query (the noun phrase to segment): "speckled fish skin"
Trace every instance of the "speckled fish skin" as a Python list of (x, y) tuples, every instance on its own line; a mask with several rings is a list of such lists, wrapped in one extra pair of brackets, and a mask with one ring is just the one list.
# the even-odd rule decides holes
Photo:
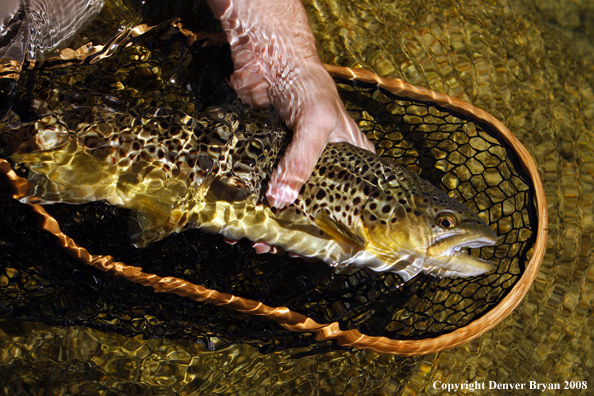
[(41, 118), (14, 130), (3, 128), (4, 139), (11, 148), (11, 159), (29, 168), (30, 195), (21, 201), (32, 203), (81, 203), (104, 200), (116, 206), (133, 209), (132, 242), (140, 248), (186, 228), (197, 228), (233, 239), (247, 238), (254, 242), (264, 242), (302, 256), (316, 258), (344, 270), (360, 267), (395, 272), (407, 280), (421, 272), (442, 276), (474, 276), (487, 272), (492, 264), (459, 251), (463, 247), (478, 247), (495, 244), (497, 236), (475, 213), (405, 168), (345, 143), (329, 144), (294, 204), (281, 210), (269, 207), (265, 198), (266, 183), (290, 137), (274, 113), (230, 111), (220, 108), (211, 108), (192, 117), (180, 111), (158, 109), (123, 112), (100, 105), (90, 107), (67, 105), (62, 109), (56, 92), (52, 92), (34, 104)]

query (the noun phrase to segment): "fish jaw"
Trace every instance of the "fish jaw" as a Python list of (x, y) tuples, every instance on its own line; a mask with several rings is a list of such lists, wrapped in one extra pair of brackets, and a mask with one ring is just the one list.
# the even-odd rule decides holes
[(427, 248), (427, 254), (429, 257), (448, 256), (460, 251), (463, 248), (477, 248), (494, 245), (497, 241), (497, 235), (493, 230), (485, 226), (480, 234), (468, 233), (467, 232), (451, 235), (437, 240)]
[[(342, 262), (330, 264), (345, 271), (350, 267), (362, 267), (370, 269), (376, 272), (392, 272), (397, 274), (406, 282), (422, 272), (438, 277), (468, 277), (482, 275), (492, 269), (493, 264), (487, 261), (454, 249), (442, 255), (431, 256), (413, 250), (403, 249), (395, 250), (388, 254), (384, 252), (379, 254), (371, 249), (367, 249)], [(472, 247), (490, 246), (494, 243), (489, 242), (480, 246), (478, 241)], [(462, 249), (461, 245), (455, 249)]]
[(497, 240), (497, 236), (495, 232), (485, 224), (481, 229), (471, 229), (466, 232), (437, 240), (427, 249), (427, 257), (423, 271), (425, 273), (440, 277), (451, 276), (467, 277), (481, 275), (489, 271), (493, 266), (490, 262), (470, 255), (461, 251), (462, 248), (477, 248), (496, 245)]
[(368, 268), (376, 272), (392, 272), (397, 274), (406, 282), (421, 273), (429, 274), (438, 277), (468, 277), (481, 275), (492, 269), (493, 265), (487, 261), (470, 255), (462, 251), (463, 248), (477, 248), (494, 245), (497, 241), (497, 234), (487, 225), (469, 221), (465, 226), (441, 237), (428, 246), (422, 239), (408, 240), (408, 238), (398, 241), (392, 236), (388, 242), (385, 238), (377, 239), (378, 234), (370, 234), (368, 230), (363, 227), (365, 239), (370, 242), (366, 244), (365, 249), (344, 262), (332, 264), (334, 266), (346, 270), (348, 266)]
[(448, 255), (427, 258), (422, 272), (438, 277), (468, 277), (481, 275), (491, 270), (493, 266), (493, 264), (487, 261), (470, 255), (460, 251)]

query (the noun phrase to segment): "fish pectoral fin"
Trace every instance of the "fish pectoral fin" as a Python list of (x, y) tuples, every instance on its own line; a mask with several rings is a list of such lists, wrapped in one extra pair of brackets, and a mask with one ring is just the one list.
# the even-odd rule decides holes
[(354, 253), (364, 250), (365, 246), (364, 240), (360, 236), (355, 234), (345, 225), (331, 218), (327, 211), (323, 209), (315, 216), (314, 221), (317, 226), (325, 233), (327, 234), (342, 247), (346, 250), (348, 250)]

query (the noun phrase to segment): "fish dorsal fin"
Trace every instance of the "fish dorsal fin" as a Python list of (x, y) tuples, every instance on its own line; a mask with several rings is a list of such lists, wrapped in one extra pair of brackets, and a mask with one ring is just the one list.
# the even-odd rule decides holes
[(352, 253), (356, 253), (363, 250), (365, 247), (365, 242), (360, 236), (355, 234), (345, 225), (331, 218), (326, 210), (322, 209), (315, 217), (314, 220), (315, 224), (325, 233), (329, 235), (333, 240), (346, 250)]

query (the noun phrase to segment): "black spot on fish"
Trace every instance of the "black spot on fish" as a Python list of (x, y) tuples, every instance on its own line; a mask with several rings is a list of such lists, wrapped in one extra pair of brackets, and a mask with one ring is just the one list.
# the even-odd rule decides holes
[(257, 157), (263, 153), (263, 149), (261, 145), (260, 147), (259, 144), (255, 142), (253, 142), (247, 149), (248, 153), (252, 155)]
[(372, 221), (376, 221), (377, 219), (378, 218), (374, 215), (372, 213), (369, 217), (370, 220)]
[(326, 196), (326, 192), (324, 190), (320, 189), (316, 195), (316, 199), (320, 200), (325, 198)]
[(356, 205), (357, 205), (361, 202), (361, 198), (359, 197), (355, 197), (353, 200), (353, 204)]
[(196, 164), (201, 169), (206, 171), (210, 171), (212, 170), (213, 162), (210, 158), (203, 156), (197, 156), (196, 153), (191, 153), (186, 159), (187, 164), (193, 168)]
[(392, 208), (388, 205), (386, 205), (382, 207), (382, 212), (385, 213), (389, 213), (391, 209)]
[(85, 139), (85, 141), (84, 145), (88, 148), (93, 149), (99, 146), (100, 141), (99, 138), (95, 137), (89, 137)]
[(369, 207), (371, 210), (375, 210), (377, 208), (377, 204), (375, 203), (371, 203)]

